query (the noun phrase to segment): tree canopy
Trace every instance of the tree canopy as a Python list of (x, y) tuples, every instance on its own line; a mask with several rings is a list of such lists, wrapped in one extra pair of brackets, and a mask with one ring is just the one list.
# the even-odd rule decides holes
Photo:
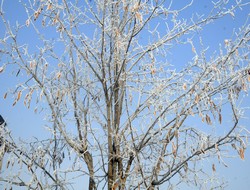
[(224, 188), (225, 184), (213, 179), (213, 175), (201, 166), (209, 158), (212, 171), (216, 172), (215, 160), (225, 165), (224, 158), (231, 155), (229, 149), (236, 151), (240, 158), (244, 159), (249, 137), (249, 131), (239, 123), (244, 117), (245, 107), (241, 104), (250, 89), (249, 44), (250, 30), (248, 16), (241, 26), (233, 31), (231, 38), (225, 38), (221, 44), (217, 44), (217, 51), (212, 52), (206, 44), (207, 36), (206, 29), (225, 17), (236, 18), (241, 11), (249, 9), (249, 2), (241, 0), (208, 2), (208, 7), (204, 13), (194, 9), (199, 5), (198, 1), (189, 1), (181, 2), (158, 0), (94, 0), (90, 1), (42, 0), (22, 0), (20, 3), (26, 16), (14, 24), (6, 16), (4, 8), (7, 1), (1, 0), (1, 13), (2, 23), (5, 32), (0, 42), (1, 50), (1, 59), (5, 61), (0, 68), (1, 75), (10, 66), (13, 71), (12, 77), (20, 78), (18, 84), (3, 95), (5, 99), (10, 93), (14, 97), (13, 106), (21, 102), (27, 108), (44, 115), (48, 123), (46, 129), (50, 138), (36, 137), (34, 141), (19, 141), (12, 136), (8, 128), (2, 128), (1, 137), (9, 151), (4, 156), (6, 163), (0, 179), (4, 187), (23, 186), (33, 189), (76, 189), (76, 184), (85, 190), (88, 183), (88, 190), (101, 189), (158, 189), (162, 187), (173, 190), (184, 184), (200, 188)]

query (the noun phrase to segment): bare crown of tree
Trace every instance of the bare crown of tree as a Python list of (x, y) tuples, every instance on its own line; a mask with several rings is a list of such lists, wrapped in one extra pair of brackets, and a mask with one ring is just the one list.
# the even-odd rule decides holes
[[(239, 124), (244, 115), (245, 107), (241, 103), (249, 91), (250, 78), (249, 55), (250, 28), (248, 18), (241, 28), (236, 29), (232, 38), (224, 40), (215, 53), (211, 53), (204, 42), (203, 28), (225, 17), (236, 17), (239, 10), (249, 8), (249, 2), (241, 0), (231, 2), (220, 0), (213, 3), (210, 12), (200, 15), (195, 13), (185, 16), (197, 1), (182, 1), (179, 7), (174, 1), (154, 0), (85, 0), (80, 1), (52, 0), (21, 0), (20, 5), (25, 16), (15, 23), (9, 21), (4, 8), (7, 1), (2, 0), (0, 13), (5, 34), (0, 41), (1, 53), (0, 77), (10, 67), (14, 73), (12, 77), (18, 79), (18, 84), (3, 95), (5, 99), (10, 99), (9, 95), (14, 96), (13, 105), (20, 104), (44, 116), (47, 122), (45, 129), (48, 134), (47, 138), (37, 137), (30, 141), (22, 140), (13, 137), (7, 126), (1, 126), (1, 183), (0, 188), (10, 189), (16, 186), (23, 186), (29, 189), (107, 189), (111, 190), (122, 189), (174, 189), (182, 185), (188, 185), (206, 189), (215, 187), (223, 189), (226, 185), (219, 180), (213, 179), (217, 164), (227, 165), (224, 159), (233, 152), (243, 160), (249, 137), (249, 130)], [(171, 57), (189, 56), (185, 63), (173, 62)], [(185, 52), (173, 50), (181, 46), (185, 47)], [(202, 164), (210, 166), (205, 169)]]

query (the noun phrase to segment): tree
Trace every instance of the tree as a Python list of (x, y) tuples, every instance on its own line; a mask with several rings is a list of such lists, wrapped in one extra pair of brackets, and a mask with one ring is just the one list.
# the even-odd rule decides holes
[(5, 121), (1, 115), (0, 116), (0, 125), (5, 125)]
[[(22, 1), (27, 14), (27, 20), (13, 27), (8, 21), (2, 8), (1, 15), (5, 28), (5, 35), (1, 42), (2, 59), (6, 60), (1, 69), (1, 73), (10, 65), (14, 65), (16, 75), (21, 81), (12, 92), (15, 97), (13, 105), (22, 101), (27, 108), (31, 107), (45, 114), (48, 122), (47, 129), (52, 138), (44, 139), (38, 137), (32, 142), (16, 142), (6, 127), (3, 138), (9, 152), (6, 156), (6, 169), (1, 181), (8, 187), (15, 186), (25, 186), (31, 189), (69, 189), (80, 180), (88, 179), (88, 189), (157, 189), (163, 185), (170, 189), (182, 184), (186, 184), (203, 187), (207, 184), (203, 182), (211, 177), (200, 165), (206, 157), (212, 160), (218, 159), (223, 164), (223, 157), (228, 155), (223, 151), (231, 145), (243, 160), (249, 134), (238, 125), (244, 114), (240, 102), (249, 89), (250, 74), (249, 63), (249, 37), (250, 30), (248, 22), (235, 32), (231, 39), (225, 39), (224, 44), (219, 47), (219, 53), (209, 54), (203, 42), (202, 29), (207, 26), (228, 15), (234, 17), (239, 9), (249, 7), (249, 3), (242, 1), (235, 1), (229, 6), (226, 1), (220, 0), (213, 4), (212, 11), (203, 15), (193, 14), (190, 18), (184, 17), (185, 13), (195, 2), (181, 3), (182, 7), (178, 7), (172, 1), (150, 0), (138, 0), (128, 1), (124, 0), (84, 1), (45, 1)], [(190, 61), (184, 64), (172, 63), (168, 60), (171, 51), (177, 56), (183, 53), (172, 49), (182, 45), (189, 48)], [(35, 45), (30, 42), (21, 42), (20, 37), (24, 31), (36, 33)], [(10, 173), (12, 168), (22, 168), (19, 173)], [(223, 184), (211, 183), (211, 187), (217, 186), (223, 188)], [(230, 124), (227, 123), (229, 111), (232, 116)], [(227, 131), (220, 132), (223, 125)], [(215, 173), (215, 163), (211, 166)], [(81, 189), (86, 189), (83, 181)], [(191, 120), (197, 121), (196, 126)]]
[[(1, 147), (0, 152), (0, 170), (1, 172), (3, 158), (5, 151), (4, 141), (1, 137), (0, 139), (0, 149)], [(1, 115), (0, 116), (0, 124), (1, 128), (6, 125), (5, 121)]]

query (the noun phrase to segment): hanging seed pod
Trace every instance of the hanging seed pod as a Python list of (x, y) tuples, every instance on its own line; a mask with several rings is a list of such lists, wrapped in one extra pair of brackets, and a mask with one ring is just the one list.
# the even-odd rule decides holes
[(195, 100), (196, 105), (198, 102), (199, 104), (200, 98), (200, 96), (198, 95), (196, 95)]
[(13, 102), (12, 106), (15, 106), (17, 102), (15, 100), (14, 103)]
[(222, 122), (222, 116), (220, 112), (219, 114), (219, 119), (220, 125)]
[(206, 121), (208, 125), (212, 125), (211, 119), (206, 113)]
[(239, 151), (239, 155), (242, 160), (244, 160), (244, 152), (245, 152), (244, 148), (240, 148)]
[(47, 6), (47, 10), (51, 10), (52, 8), (52, 3), (50, 2)]
[(7, 91), (4, 95), (4, 99), (8, 98), (7, 97)]
[(216, 172), (215, 164), (212, 164), (212, 168), (213, 172)]
[(61, 72), (58, 72), (56, 75), (57, 79), (60, 79), (61, 76)]
[(21, 97), (22, 93), (22, 91), (19, 91), (17, 97), (16, 101), (19, 101)]
[(186, 90), (187, 88), (187, 84), (185, 82), (183, 85), (183, 90)]

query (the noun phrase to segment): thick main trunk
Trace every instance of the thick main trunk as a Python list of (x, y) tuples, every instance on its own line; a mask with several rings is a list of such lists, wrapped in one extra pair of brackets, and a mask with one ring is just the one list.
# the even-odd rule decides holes
[(89, 190), (96, 190), (95, 183), (94, 181), (90, 176), (89, 181)]
[(94, 175), (93, 160), (91, 155), (87, 150), (84, 154), (84, 159), (87, 164), (87, 165), (89, 172), (89, 190), (96, 190), (96, 185), (94, 179)]
[(111, 117), (111, 105), (108, 101), (107, 106), (107, 120), (108, 136), (108, 190), (112, 190), (112, 186), (114, 181), (113, 180), (113, 157), (112, 134)]

